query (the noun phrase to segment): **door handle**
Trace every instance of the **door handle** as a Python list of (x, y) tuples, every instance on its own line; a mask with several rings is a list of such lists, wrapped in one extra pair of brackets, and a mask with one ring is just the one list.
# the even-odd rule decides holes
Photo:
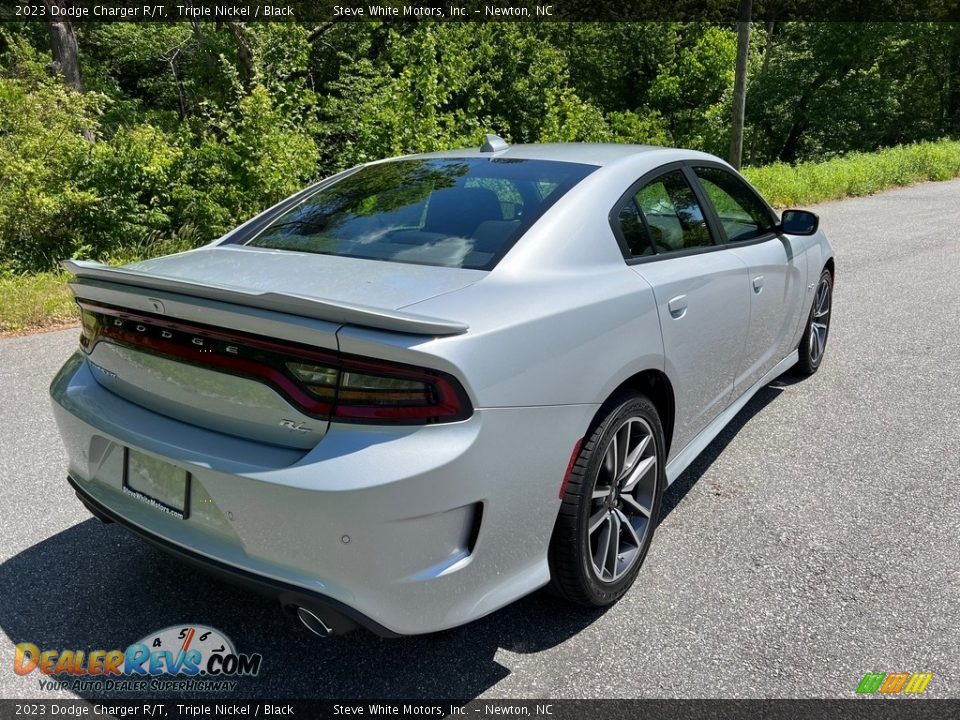
[(753, 287), (755, 293), (760, 293), (764, 286), (764, 278), (761, 274), (761, 276), (754, 277), (752, 281)]
[(668, 301), (668, 307), (669, 311), (674, 318), (679, 318), (683, 316), (687, 310), (688, 304), (686, 295), (680, 295), (673, 298)]

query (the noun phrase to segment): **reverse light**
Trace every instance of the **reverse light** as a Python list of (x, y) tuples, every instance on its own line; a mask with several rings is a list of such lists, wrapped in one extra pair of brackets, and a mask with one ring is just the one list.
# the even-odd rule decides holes
[(334, 368), (315, 365), (298, 362), (287, 362), (286, 366), (302, 384), (307, 391), (318, 398), (332, 402), (336, 396), (336, 388), (338, 380), (338, 371)]

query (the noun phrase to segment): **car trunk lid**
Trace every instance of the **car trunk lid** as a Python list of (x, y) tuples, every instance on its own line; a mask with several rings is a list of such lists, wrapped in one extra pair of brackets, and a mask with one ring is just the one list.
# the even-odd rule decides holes
[(337, 329), (346, 324), (431, 336), (462, 333), (468, 328), (460, 322), (402, 312), (401, 306), (461, 288), (484, 276), (484, 272), (393, 264), (297, 253), (210, 248), (117, 268), (77, 261), (63, 263), (77, 277), (71, 286), (83, 310), (88, 357), (98, 382), (121, 397), (169, 417), (236, 436), (307, 450), (318, 443), (327, 429), (329, 405), (305, 392), (288, 371), (290, 357), (334, 366), (338, 357)]

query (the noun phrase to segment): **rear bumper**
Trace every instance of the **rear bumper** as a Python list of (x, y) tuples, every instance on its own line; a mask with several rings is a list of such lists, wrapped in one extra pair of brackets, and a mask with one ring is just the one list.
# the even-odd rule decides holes
[(346, 632), (358, 625), (382, 637), (393, 638), (401, 636), (345, 604), (320, 594), (262, 575), (246, 571), (184, 548), (146, 530), (111, 510), (85, 491), (78, 482), (68, 475), (67, 480), (74, 490), (77, 497), (90, 513), (105, 523), (117, 523), (160, 550), (207, 573), (225, 581), (265, 596), (276, 598), (284, 609), (304, 607), (322, 616), (337, 635)]
[[(547, 550), (559, 505), (558, 491), (573, 443), (582, 435), (596, 409), (586, 405), (521, 408), (478, 409), (470, 420), (444, 425), (396, 428), (334, 425), (320, 443), (310, 451), (294, 451), (212, 432), (153, 412), (118, 397), (97, 383), (82, 357), (74, 357), (51, 384), (54, 414), (68, 453), (70, 484), (94, 515), (120, 523), (166, 551), (229, 579), (280, 599), (284, 605), (331, 610), (383, 636), (426, 633), (461, 625), (491, 612), (549, 582)], [(122, 479), (123, 448), (131, 448), (187, 470), (191, 474), (189, 518), (175, 518), (123, 492)]]

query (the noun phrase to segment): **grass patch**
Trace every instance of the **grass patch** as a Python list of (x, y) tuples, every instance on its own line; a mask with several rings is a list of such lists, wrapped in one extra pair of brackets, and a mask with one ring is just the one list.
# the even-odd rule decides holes
[(849, 197), (868, 195), (893, 187), (909, 185), (920, 182), (946, 180), (960, 176), (960, 141), (942, 140), (888, 148), (872, 153), (854, 153), (838, 158), (818, 163), (803, 163), (793, 166), (782, 163), (765, 166), (744, 168), (743, 175), (776, 207), (800, 206)]
[(39, 274), (8, 277), (0, 277), (0, 333), (13, 333), (48, 328), (77, 321), (76, 307), (72, 295), (67, 285), (69, 274), (48, 272)]
[[(889, 148), (873, 153), (856, 153), (819, 163), (803, 163), (793, 166), (782, 163), (744, 169), (744, 174), (775, 207), (801, 206), (848, 197), (868, 195), (890, 188), (928, 181), (938, 181), (960, 177), (960, 141), (943, 140)], [(76, 311), (72, 296), (67, 286), (68, 273), (49, 273), (0, 278), (0, 334), (42, 329), (76, 321)], [(153, 243), (148, 246), (129, 249), (123, 257), (110, 257), (108, 261), (118, 264), (153, 255), (175, 252), (186, 249), (181, 242), (167, 245)]]

